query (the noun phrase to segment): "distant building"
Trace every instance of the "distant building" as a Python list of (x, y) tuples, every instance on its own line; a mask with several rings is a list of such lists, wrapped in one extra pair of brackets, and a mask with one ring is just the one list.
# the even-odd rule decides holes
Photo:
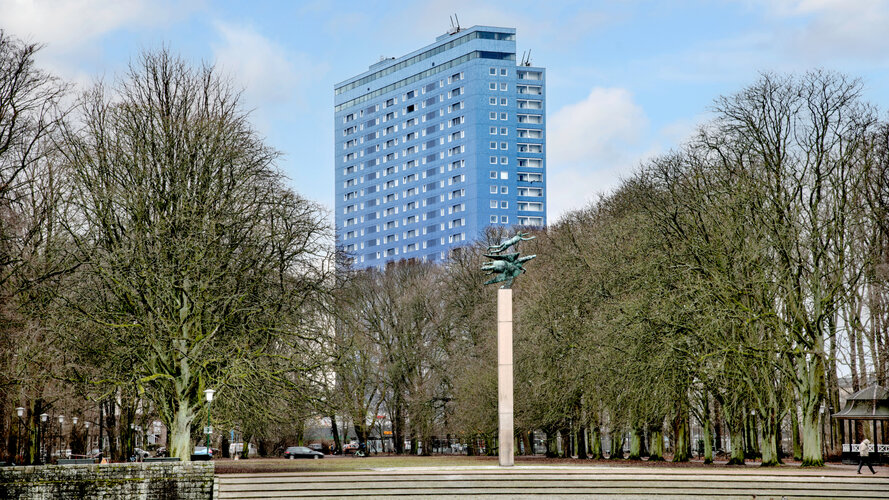
[(516, 63), (515, 29), (476, 26), (440, 35), (434, 43), (402, 57), (381, 60), (362, 73), (335, 85), (335, 217), (338, 245), (353, 256), (358, 267), (378, 266), (404, 257), (436, 261), (446, 257), (448, 249), (477, 238), (487, 226), (542, 226), (546, 224), (545, 147), (545, 69)]

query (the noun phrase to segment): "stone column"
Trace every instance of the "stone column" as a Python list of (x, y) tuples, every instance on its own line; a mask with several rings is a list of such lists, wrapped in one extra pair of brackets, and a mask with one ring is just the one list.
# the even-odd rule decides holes
[(513, 323), (512, 308), (512, 289), (498, 289), (498, 407), (499, 429), (499, 466), (514, 466), (513, 393), (513, 336), (512, 327)]

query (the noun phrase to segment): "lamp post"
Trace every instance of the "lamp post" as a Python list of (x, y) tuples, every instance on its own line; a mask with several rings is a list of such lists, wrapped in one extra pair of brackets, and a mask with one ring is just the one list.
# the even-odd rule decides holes
[(74, 416), (72, 419), (72, 428), (69, 434), (71, 441), (69, 444), (68, 449), (71, 449), (73, 454), (75, 446), (73, 445), (80, 439), (78, 439), (76, 427), (80, 417)]
[(46, 450), (46, 423), (49, 415), (43, 412), (40, 416), (41, 426), (38, 430), (39, 438), (39, 449), (41, 457), (41, 463), (46, 464)]
[(135, 424), (130, 422), (129, 429), (130, 427), (129, 447), (128, 454), (131, 458), (135, 456)]
[(17, 407), (16, 411), (18, 418), (19, 427), (19, 431), (17, 434), (17, 441), (16, 452), (17, 458), (19, 455), (19, 451), (21, 448), (21, 453), (22, 461), (24, 461), (24, 453), (25, 447), (23, 442), (24, 438), (23, 425), (23, 417), (25, 409), (24, 407)]
[(88, 457), (92, 454), (89, 430), (90, 426), (90, 421), (84, 421), (85, 433), (85, 440), (86, 444), (85, 449), (85, 453)]
[(210, 389), (206, 389), (204, 392), (208, 406), (207, 413), (208, 413), (207, 418), (206, 439), (206, 445), (208, 454), (211, 454), (210, 447), (210, 435), (211, 431), (210, 422), (210, 404), (212, 401), (216, 390)]
[(64, 418), (63, 414), (58, 416), (59, 430), (59, 446), (58, 450), (59, 454), (59, 458), (62, 458), (63, 451), (64, 447), (63, 434), (62, 428), (63, 429)]

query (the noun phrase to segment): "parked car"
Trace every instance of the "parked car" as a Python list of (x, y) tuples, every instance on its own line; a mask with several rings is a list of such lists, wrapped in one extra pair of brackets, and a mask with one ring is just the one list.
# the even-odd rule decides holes
[(213, 449), (205, 446), (196, 446), (194, 449), (191, 457), (193, 461), (203, 461), (212, 460), (213, 456)]
[(321, 452), (323, 449), (323, 445), (320, 443), (313, 443), (308, 445), (309, 448), (315, 451), (317, 451)]
[(308, 458), (315, 459), (319, 459), (324, 457), (323, 453), (313, 450), (307, 447), (301, 446), (293, 446), (286, 449), (283, 455), (285, 459)]
[(359, 446), (360, 445), (356, 442), (350, 442), (352, 443), (345, 444), (343, 447), (343, 454), (347, 454), (354, 453), (358, 450)]
[(168, 451), (166, 447), (159, 447), (155, 452), (155, 457), (167, 457), (168, 455)]
[(147, 451), (143, 450), (139, 448), (135, 448), (134, 451), (133, 455), (136, 459), (137, 461), (141, 461), (145, 459), (146, 458), (150, 457), (150, 453)]

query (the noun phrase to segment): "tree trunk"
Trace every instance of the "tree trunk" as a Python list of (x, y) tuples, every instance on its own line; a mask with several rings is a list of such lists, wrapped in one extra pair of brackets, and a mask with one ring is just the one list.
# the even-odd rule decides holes
[(649, 461), (664, 461), (664, 444), (662, 427), (658, 426), (652, 426), (648, 429), (650, 430), (649, 447)]
[(243, 445), (240, 454), (240, 458), (245, 459), (249, 459), (249, 445), (253, 439), (253, 435), (245, 433), (242, 436), (242, 441)]
[(587, 459), (588, 457), (586, 447), (586, 428), (583, 426), (579, 426), (577, 432), (576, 439), (575, 439), (577, 450), (577, 455), (578, 459)]
[(679, 414), (674, 421), (673, 430), (674, 428), (674, 451), (673, 462), (686, 462), (690, 460), (689, 423), (689, 418), (686, 412), (681, 410)]
[(595, 459), (600, 459), (604, 458), (602, 444), (601, 430), (599, 426), (596, 425), (591, 428), (591, 439), (590, 458)]
[(220, 432), (221, 439), (220, 448), (221, 453), (223, 458), (231, 458), (229, 447), (230, 449), (230, 443), (228, 434), (224, 432)]
[(342, 444), (336, 420), (336, 416), (337, 415), (333, 414), (329, 417), (331, 421), (331, 431), (334, 442), (334, 449), (341, 453), (342, 451)]
[(532, 437), (533, 435), (533, 431), (528, 432), (522, 432), (521, 436), (523, 447), (523, 455), (533, 455), (533, 450), (532, 445), (533, 441)]
[(430, 435), (422, 435), (422, 450), (420, 454), (422, 456), (431, 456), (432, 448), (433, 448), (434, 438)]
[[(485, 443), (486, 456), (498, 456), (498, 450), (496, 444), (496, 438), (488, 435), (485, 435), (484, 439)], [(413, 447), (413, 441), (412, 444)]]
[(736, 410), (732, 411), (726, 411), (728, 417), (726, 421), (728, 428), (731, 450), (730, 458), (727, 465), (745, 465), (744, 435), (745, 430), (743, 410)]
[(824, 465), (822, 453), (821, 404), (823, 400), (825, 384), (825, 368), (823, 356), (819, 355), (820, 349), (816, 349), (816, 353), (808, 356), (798, 361), (797, 373), (798, 393), (802, 409), (801, 422), (801, 438), (803, 450), (802, 466), (809, 467), (819, 467)]
[(798, 409), (794, 400), (790, 413), (791, 423), (792, 456), (794, 460), (801, 461), (802, 459), (802, 451), (800, 435), (800, 429), (798, 413)]
[[(106, 439), (108, 450), (108, 458), (117, 461), (121, 461), (122, 457), (120, 451), (117, 441), (114, 436), (114, 431), (117, 426), (117, 420), (115, 414), (116, 403), (113, 396), (106, 400), (104, 413), (105, 419), (104, 423)], [(190, 436), (190, 428), (187, 428), (187, 435)]]
[(761, 467), (777, 466), (780, 462), (778, 451), (777, 428), (774, 415), (770, 416), (762, 420), (760, 445), (761, 463)]
[(713, 464), (713, 427), (711, 419), (709, 417), (709, 411), (707, 411), (707, 417), (702, 426), (703, 428), (704, 452), (704, 464)]
[(192, 451), (191, 430), (191, 426), (195, 417), (195, 414), (186, 401), (177, 401), (178, 405), (173, 416), (173, 420), (168, 426), (168, 446), (169, 456), (174, 457), (179, 457), (182, 461), (186, 461), (190, 460)]
[(549, 429), (546, 433), (546, 449), (545, 456), (549, 458), (554, 458), (558, 456), (558, 449), (556, 437), (556, 433)]
[(630, 438), (629, 453), (628, 460), (641, 460), (641, 452), (643, 436), (641, 428), (635, 425), (632, 430)]
[(393, 434), (395, 442), (395, 453), (400, 455), (405, 453), (404, 441), (404, 433), (405, 419), (403, 409), (398, 397), (396, 399), (393, 424)]
[(822, 467), (824, 463), (821, 451), (822, 441), (822, 432), (820, 418), (817, 409), (813, 413), (804, 411), (803, 418), (801, 424), (801, 438), (803, 449), (802, 466), (807, 467)]
[(615, 460), (624, 458), (623, 451), (623, 437), (621, 433), (614, 431), (610, 433), (611, 440), (610, 447), (609, 459)]

